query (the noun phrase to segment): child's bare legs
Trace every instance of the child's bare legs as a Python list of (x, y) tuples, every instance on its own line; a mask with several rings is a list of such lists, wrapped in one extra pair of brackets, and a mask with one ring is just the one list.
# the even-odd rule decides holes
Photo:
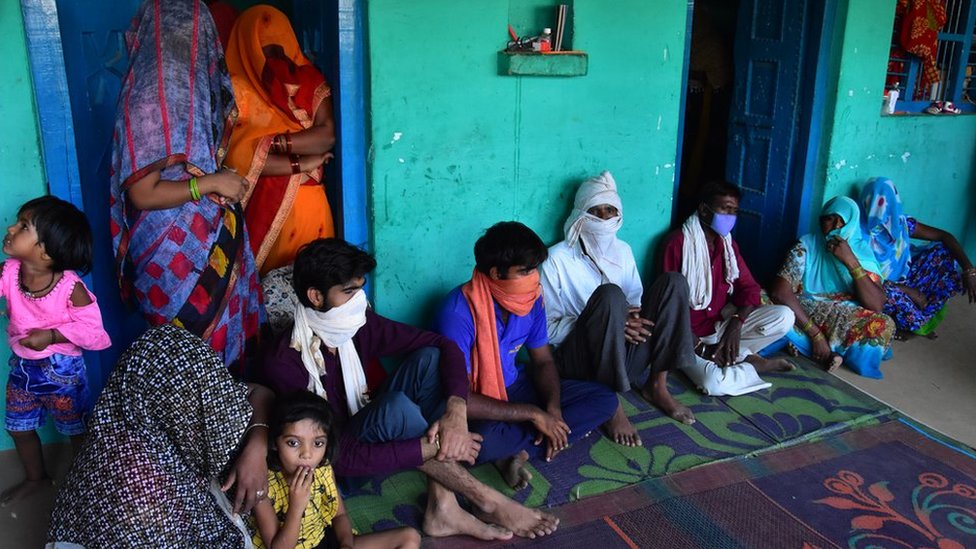
[(25, 498), (50, 485), (51, 481), (46, 472), (43, 459), (40, 440), (35, 430), (29, 431), (8, 431), (9, 435), (13, 438), (17, 452), (25, 472), (25, 480), (6, 489), (0, 495), (0, 505), (6, 505), (11, 502)]
[(415, 529), (407, 527), (400, 528), (356, 536), (355, 543), (357, 548), (376, 549), (418, 549), (420, 546), (421, 536)]

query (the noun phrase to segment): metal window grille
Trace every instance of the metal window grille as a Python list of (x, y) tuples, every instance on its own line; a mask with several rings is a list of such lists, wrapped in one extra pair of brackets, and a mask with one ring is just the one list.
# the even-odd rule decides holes
[(947, 21), (939, 33), (936, 66), (940, 77), (939, 82), (923, 87), (918, 85), (921, 74), (921, 59), (903, 50), (900, 40), (903, 18), (902, 14), (896, 15), (890, 47), (888, 67), (885, 84), (886, 89), (899, 88), (902, 99), (897, 110), (920, 112), (934, 101), (952, 101), (966, 112), (976, 112), (976, 0), (944, 0)]

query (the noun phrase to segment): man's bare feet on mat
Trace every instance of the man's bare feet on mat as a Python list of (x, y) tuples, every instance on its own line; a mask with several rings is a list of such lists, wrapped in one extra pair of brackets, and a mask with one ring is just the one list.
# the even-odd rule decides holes
[(16, 501), (25, 499), (51, 486), (52, 483), (50, 478), (44, 478), (40, 480), (24, 480), (4, 490), (0, 495), (0, 506), (5, 506)]
[(525, 464), (529, 458), (528, 454), (524, 449), (517, 454), (509, 458), (498, 460), (495, 464), (506, 483), (512, 488), (517, 491), (526, 488), (532, 478), (532, 474), (526, 469)]
[(551, 534), (556, 531), (560, 520), (553, 515), (537, 509), (528, 508), (513, 500), (504, 497), (490, 510), (484, 510), (477, 514), (485, 522), (497, 524), (512, 531), (517, 536), (532, 539)]
[(769, 359), (756, 355), (751, 355), (746, 358), (746, 361), (753, 365), (758, 373), (777, 372), (783, 372), (795, 370), (796, 368), (794, 364), (785, 358)]
[(618, 444), (626, 446), (642, 446), (642, 442), (636, 429), (630, 421), (623, 409), (622, 405), (619, 405), (613, 417), (602, 426), (607, 437)]
[(668, 391), (666, 386), (666, 382), (653, 384), (649, 381), (640, 391), (641, 396), (673, 419), (687, 425), (693, 424), (696, 420), (692, 411), (688, 407), (678, 403)]
[(432, 537), (445, 537), (455, 535), (467, 535), (483, 540), (506, 540), (514, 536), (512, 532), (500, 526), (483, 522), (460, 507), (456, 500), (448, 501), (438, 505), (429, 500), (423, 523), (423, 532)]

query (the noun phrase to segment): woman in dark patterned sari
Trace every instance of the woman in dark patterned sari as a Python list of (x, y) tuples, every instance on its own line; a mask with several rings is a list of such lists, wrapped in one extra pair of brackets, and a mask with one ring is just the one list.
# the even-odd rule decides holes
[(248, 188), (245, 178), (220, 168), (236, 111), (231, 87), (214, 24), (205, 5), (197, 0), (147, 0), (138, 12), (129, 38), (130, 68), (123, 81), (117, 109), (113, 146), (111, 202), (111, 228), (124, 298), (135, 300), (150, 325), (173, 323), (205, 339), (229, 366), (242, 360), (247, 342), (256, 336), (262, 315), (256, 269), (245, 231), (240, 202)]
[(267, 411), (273, 397), (268, 389), (234, 381), (216, 354), (201, 339), (169, 324), (148, 329), (120, 358), (94, 410), (87, 437), (58, 493), (48, 533), (49, 548), (242, 548), (250, 545), (250, 536), (242, 520), (233, 513), (247, 511), (267, 493)]

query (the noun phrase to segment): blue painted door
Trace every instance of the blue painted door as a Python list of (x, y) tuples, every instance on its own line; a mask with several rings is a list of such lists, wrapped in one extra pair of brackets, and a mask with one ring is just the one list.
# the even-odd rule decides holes
[(57, 0), (57, 7), (71, 109), (83, 207), (91, 223), (94, 235), (94, 268), (91, 276), (92, 288), (98, 299), (106, 328), (113, 341), (113, 347), (99, 354), (100, 367), (89, 373), (94, 387), (99, 390), (118, 356), (145, 327), (142, 317), (121, 303), (115, 270), (115, 262), (108, 225), (109, 185), (109, 169), (111, 161), (111, 141), (118, 93), (128, 62), (124, 36), (139, 5), (140, 0)]
[(734, 53), (735, 71), (735, 90), (729, 121), (729, 136), (726, 175), (728, 180), (740, 185), (743, 193), (735, 236), (745, 258), (760, 281), (765, 282), (773, 276), (786, 251), (796, 238), (796, 213), (789, 201), (791, 185), (803, 185), (794, 176), (794, 163), (798, 150), (802, 75), (808, 0), (741, 0)]

